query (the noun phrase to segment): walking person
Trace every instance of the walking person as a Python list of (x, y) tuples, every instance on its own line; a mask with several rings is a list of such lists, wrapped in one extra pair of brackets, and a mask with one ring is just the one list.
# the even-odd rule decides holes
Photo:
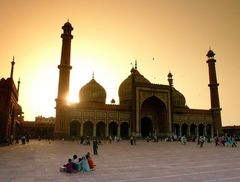
[(232, 147), (237, 147), (235, 136), (233, 136), (232, 139)]
[(112, 136), (110, 134), (109, 138), (109, 142), (111, 145), (112, 141)]
[(131, 146), (132, 145), (134, 144), (133, 136), (131, 136), (130, 139)]
[(200, 147), (203, 147), (203, 143), (205, 142), (205, 137), (204, 136), (200, 136)]
[(98, 143), (96, 139), (94, 139), (93, 142), (93, 151), (94, 155), (98, 155)]

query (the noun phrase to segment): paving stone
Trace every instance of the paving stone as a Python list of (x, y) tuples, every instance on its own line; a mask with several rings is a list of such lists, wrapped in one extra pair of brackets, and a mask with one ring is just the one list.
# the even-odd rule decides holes
[(92, 156), (96, 165), (96, 170), (88, 173), (76, 173), (70, 174), (58, 171), (61, 166), (68, 161), (66, 160), (76, 154), (80, 157), (90, 151), (92, 154), (92, 145), (81, 145), (76, 141), (55, 141), (50, 143), (44, 140), (40, 141), (35, 140), (31, 140), (29, 144), (16, 144), (4, 147), (0, 147), (0, 182), (52, 182), (71, 182), (75, 181), (98, 182), (157, 182), (161, 181), (168, 182), (183, 182), (187, 181), (192, 182), (197, 182), (202, 181), (206, 182), (221, 181), (235, 182), (240, 181), (240, 149), (229, 147), (217, 147), (212, 143), (207, 143), (201, 148), (195, 143), (190, 142), (185, 145), (183, 145), (178, 142), (162, 142), (154, 143), (141, 140), (137, 142), (137, 145), (130, 145), (128, 141), (114, 142), (110, 145), (108, 141), (103, 141), (103, 145), (99, 145), (99, 155)]

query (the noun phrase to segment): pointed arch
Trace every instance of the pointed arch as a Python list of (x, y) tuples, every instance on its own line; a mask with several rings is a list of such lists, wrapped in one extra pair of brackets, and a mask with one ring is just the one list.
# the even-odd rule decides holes
[(147, 117), (143, 117), (141, 120), (141, 133), (142, 137), (147, 137), (147, 136), (151, 137), (153, 134), (153, 124), (151, 119)]
[(123, 122), (122, 124), (121, 122), (120, 129), (120, 136), (123, 138), (128, 138), (129, 137), (128, 132), (129, 130), (129, 126), (127, 122)]
[(106, 124), (102, 121), (101, 121), (97, 123), (96, 126), (96, 136), (101, 139), (103, 139), (105, 136)]
[(93, 123), (90, 121), (86, 121), (83, 125), (83, 136), (87, 137), (86, 136), (92, 137), (93, 135)]
[(109, 135), (112, 136), (117, 136), (117, 130), (118, 126), (116, 122), (115, 121), (111, 121), (113, 122), (109, 123)]
[(185, 122), (182, 126), (182, 136), (185, 136), (183, 135), (188, 136), (188, 126)]
[(79, 121), (75, 120), (74, 120), (70, 122), (70, 136), (73, 137), (74, 136), (75, 137), (79, 137), (80, 135), (81, 125)]
[[(141, 126), (145, 121), (146, 123), (147, 119), (146, 117), (151, 120), (152, 129), (148, 129), (153, 131), (150, 132), (157, 134), (165, 134), (169, 132), (170, 130), (170, 126), (168, 121), (168, 117), (167, 110), (165, 103), (157, 97), (156, 96), (152, 96), (143, 101), (143, 102), (141, 106)], [(145, 131), (144, 130), (144, 135), (146, 135)], [(144, 128), (141, 128), (141, 132), (143, 129)]]
[(196, 125), (195, 124), (191, 124), (190, 127), (190, 131), (192, 138), (198, 137), (197, 136)]

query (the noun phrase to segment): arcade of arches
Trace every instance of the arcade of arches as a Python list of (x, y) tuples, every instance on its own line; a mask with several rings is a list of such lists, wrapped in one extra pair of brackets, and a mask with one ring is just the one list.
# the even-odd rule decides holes
[(205, 124), (207, 125), (202, 124), (202, 123), (198, 125), (196, 124), (187, 124), (185, 123), (181, 125), (176, 123), (173, 125), (173, 129), (176, 136), (187, 136), (196, 137), (205, 135), (206, 136), (210, 138), (213, 138), (213, 127), (209, 124)]
[[(95, 136), (99, 138), (104, 138), (110, 136), (119, 136), (122, 138), (128, 138), (130, 135), (129, 129), (129, 125), (127, 122), (123, 122), (119, 124), (117, 122), (113, 121), (112, 121), (108, 124), (107, 124), (102, 121), (97, 122), (99, 123), (94, 124), (93, 122), (89, 121), (82, 123), (76, 120), (73, 120), (70, 124), (69, 128), (69, 132), (70, 136), (78, 137), (83, 136), (88, 136), (92, 137)], [(182, 136), (184, 135), (190, 137), (196, 137), (204, 135), (212, 138), (213, 136), (213, 127), (209, 124), (206, 125), (202, 124), (196, 125), (198, 124), (189, 124), (189, 125), (185, 123), (181, 125), (175, 123), (173, 126), (173, 130), (174, 135), (178, 136)], [(156, 132), (157, 124), (153, 123), (152, 120), (147, 117), (143, 117), (141, 120), (141, 129), (142, 127), (141, 133), (142, 137), (152, 136), (152, 135), (156, 134)], [(161, 133), (160, 131), (158, 134)]]
[(70, 124), (69, 128), (69, 132), (70, 136), (80, 137), (81, 136), (88, 136), (90, 137), (95, 136), (99, 138), (104, 138), (110, 136), (120, 136), (123, 138), (127, 138), (129, 135), (129, 124), (126, 122), (121, 122), (119, 125), (116, 121), (112, 121), (108, 124), (102, 121), (97, 122), (99, 123), (94, 124), (93, 122), (89, 121), (82, 123), (76, 120), (73, 120)]

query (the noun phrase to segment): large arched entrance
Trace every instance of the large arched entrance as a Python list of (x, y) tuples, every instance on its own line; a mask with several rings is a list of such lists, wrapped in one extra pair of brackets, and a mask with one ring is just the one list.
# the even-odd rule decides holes
[(129, 129), (128, 124), (127, 122), (123, 122), (120, 126), (120, 136), (123, 138), (128, 138), (128, 127)]
[[(153, 135), (153, 133), (159, 135), (166, 135), (170, 130), (170, 126), (168, 120), (167, 114), (167, 110), (165, 105), (160, 99), (155, 96), (152, 96), (147, 99), (142, 103), (141, 112), (141, 126), (147, 126), (152, 127), (151, 131)], [(141, 127), (141, 131), (146, 135), (146, 132), (151, 128), (145, 129)], [(151, 120), (152, 126), (150, 123), (146, 118), (146, 117)]]
[(81, 124), (77, 121), (75, 120), (71, 122), (70, 125), (70, 136), (73, 137), (79, 137), (80, 136), (80, 132)]
[(89, 121), (88, 121), (84, 123), (83, 128), (84, 132), (83, 130), (83, 136), (87, 136), (92, 137), (93, 135), (93, 123)]
[(103, 139), (105, 136), (105, 123), (101, 121), (102, 122), (98, 122), (96, 126), (96, 136), (100, 138), (101, 139)]
[(153, 128), (152, 121), (147, 117), (143, 117), (141, 120), (141, 131), (142, 137), (152, 136), (153, 132)]
[(109, 135), (115, 137), (113, 136), (117, 136), (117, 127), (118, 127), (117, 123), (113, 121), (113, 123), (112, 121), (109, 125)]

